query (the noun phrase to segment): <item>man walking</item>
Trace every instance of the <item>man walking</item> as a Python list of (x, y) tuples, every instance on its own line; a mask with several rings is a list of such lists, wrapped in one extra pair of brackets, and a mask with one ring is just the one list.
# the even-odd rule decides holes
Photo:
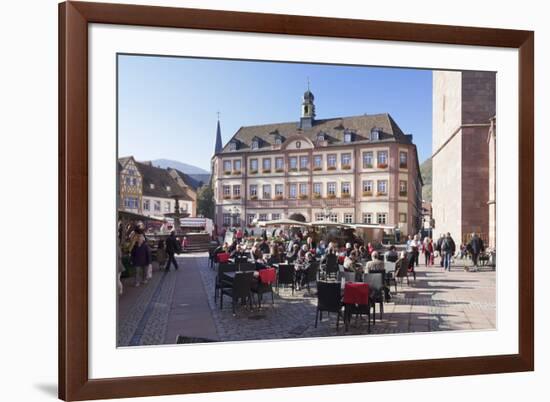
[(445, 235), (443, 234), (441, 234), (438, 240), (437, 240), (435, 249), (438, 253), (440, 256), (440, 265), (443, 269), (444, 265), (444, 259), (441, 247), (442, 247), (443, 240), (445, 239)]
[(175, 235), (175, 231), (173, 229), (166, 241), (166, 252), (168, 256), (167, 263), (165, 269), (168, 272), (172, 263), (177, 271), (178, 265), (174, 255), (181, 251), (181, 246), (177, 239)]
[(473, 267), (472, 271), (477, 271), (478, 269), (478, 260), (479, 256), (484, 250), (484, 245), (482, 239), (474, 232), (471, 239), (469, 246), (471, 253), (472, 257)]
[(443, 240), (441, 246), (441, 250), (443, 261), (444, 269), (450, 272), (451, 266), (452, 257), (455, 253), (456, 247), (455, 243), (449, 232)]

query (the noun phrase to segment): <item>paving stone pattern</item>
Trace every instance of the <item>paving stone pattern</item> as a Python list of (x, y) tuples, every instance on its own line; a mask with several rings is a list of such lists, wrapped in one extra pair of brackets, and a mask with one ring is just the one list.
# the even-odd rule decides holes
[[(310, 295), (307, 290), (295, 291), (293, 296), (290, 289), (281, 289), (274, 296), (275, 302), (272, 306), (270, 294), (265, 294), (262, 309), (239, 306), (236, 315), (232, 314), (231, 300), (225, 297), (223, 311), (214, 300), (214, 284), (216, 273), (209, 267), (206, 253), (196, 253), (179, 257), (180, 270), (168, 273), (164, 281), (160, 279), (163, 274), (157, 271), (151, 282), (134, 295), (126, 295), (134, 298), (131, 308), (126, 308), (119, 321), (119, 345), (127, 345), (138, 336), (142, 345), (174, 343), (177, 335), (200, 337), (221, 341), (231, 341), (296, 338), (367, 334), (367, 318), (352, 319), (350, 327), (346, 333), (342, 320), (336, 330), (336, 314), (325, 314), (315, 329), (316, 298), (314, 285)], [(496, 324), (496, 311), (495, 272), (487, 269), (476, 272), (464, 272), (460, 266), (449, 272), (443, 272), (437, 264), (436, 267), (418, 267), (416, 283), (411, 279), (410, 285), (399, 285), (396, 294), (392, 285), (392, 301), (384, 304), (384, 313), (381, 321), (377, 305), (376, 325), (371, 325), (371, 334), (380, 334), (456, 330), (481, 330), (494, 329)], [(140, 334), (140, 321), (143, 328)], [(144, 314), (147, 319), (144, 325)]]

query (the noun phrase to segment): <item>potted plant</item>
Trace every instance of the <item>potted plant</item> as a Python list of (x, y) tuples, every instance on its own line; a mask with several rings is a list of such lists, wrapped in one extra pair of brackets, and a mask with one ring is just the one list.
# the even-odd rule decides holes
[(258, 172), (258, 170), (256, 169), (252, 169), (251, 171), (250, 169), (250, 174), (257, 174)]
[(314, 199), (319, 199), (321, 198), (321, 194), (319, 193), (314, 193), (313, 196)]
[(299, 199), (300, 199), (304, 200), (308, 198), (307, 194), (301, 194), (299, 195)]
[(233, 173), (233, 175), (240, 175), (241, 173), (241, 171), (239, 170), (234, 170)]
[(327, 197), (327, 199), (334, 199), (336, 198), (336, 194), (328, 194)]
[(283, 195), (275, 195), (275, 200), (283, 200)]
[(369, 197), (372, 196), (372, 191), (363, 191), (362, 195), (365, 197)]
[(388, 167), (387, 163), (378, 163), (378, 168), (380, 169), (384, 169)]
[(342, 167), (343, 170), (349, 170), (351, 169), (351, 165), (349, 164), (343, 164)]
[(314, 171), (318, 171), (322, 170), (322, 167), (320, 166), (314, 166), (313, 169)]
[(258, 196), (256, 195), (251, 195), (250, 198), (252, 200), (257, 200), (258, 198)]
[(327, 170), (336, 170), (336, 166), (332, 165), (333, 166), (329, 166), (328, 165)]
[(349, 193), (342, 193), (341, 198), (351, 198), (351, 194)]

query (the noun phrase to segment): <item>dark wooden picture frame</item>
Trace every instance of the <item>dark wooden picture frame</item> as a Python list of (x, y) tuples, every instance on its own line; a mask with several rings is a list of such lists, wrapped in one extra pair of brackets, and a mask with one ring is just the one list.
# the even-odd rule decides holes
[[(93, 3), (67, 2), (59, 5), (59, 398), (73, 400), (159, 395), (375, 381), (526, 371), (534, 371), (534, 81), (534, 32), (528, 31), (357, 20), (145, 6)], [(88, 370), (88, 69), (88, 27), (89, 23), (97, 23), (314, 36), (501, 47), (519, 49), (519, 218), (523, 232), (518, 238), (522, 258), (518, 260), (519, 278), (519, 354), (507, 355), (305, 367), (99, 379), (89, 379)]]

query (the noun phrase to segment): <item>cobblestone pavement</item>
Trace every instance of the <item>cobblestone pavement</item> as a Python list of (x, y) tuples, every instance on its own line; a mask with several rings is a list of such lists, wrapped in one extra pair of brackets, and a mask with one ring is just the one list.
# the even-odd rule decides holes
[[(274, 295), (275, 302), (272, 306), (270, 295), (265, 295), (261, 310), (238, 306), (236, 316), (232, 314), (231, 302), (226, 297), (223, 310), (214, 301), (214, 289), (215, 271), (209, 268), (206, 253), (196, 253), (180, 258), (180, 271), (168, 273), (163, 281), (163, 273), (155, 273), (153, 280), (135, 297), (132, 308), (126, 308), (119, 321), (119, 345), (174, 343), (177, 333), (223, 341), (294, 338), (367, 334), (367, 318), (353, 319), (347, 333), (341, 320), (340, 329), (336, 330), (336, 314), (325, 314), (315, 329), (316, 300), (314, 286), (309, 295), (307, 290), (295, 291), (293, 296), (290, 289), (282, 289)], [(466, 272), (458, 266), (451, 272), (443, 272), (439, 265), (435, 267), (417, 267), (417, 279), (397, 286), (397, 294), (392, 286), (392, 301), (384, 304), (384, 313), (381, 321), (377, 305), (376, 324), (371, 326), (371, 334), (380, 334), (453, 330), (469, 330), (494, 329), (496, 324), (496, 305), (495, 272), (487, 269), (476, 272)]]

